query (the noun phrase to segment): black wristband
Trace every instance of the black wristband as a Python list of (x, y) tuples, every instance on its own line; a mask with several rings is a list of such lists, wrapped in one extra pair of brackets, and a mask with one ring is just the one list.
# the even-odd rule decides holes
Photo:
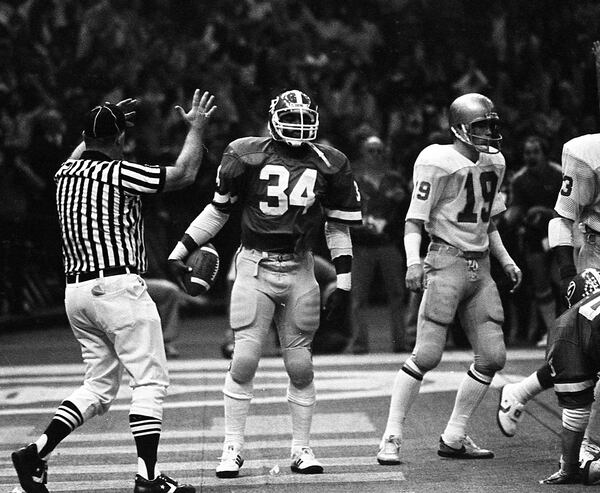
[(351, 272), (352, 262), (352, 255), (342, 255), (337, 257), (332, 260), (337, 274), (342, 274)]
[(186, 248), (190, 253), (194, 251), (198, 248), (199, 245), (194, 241), (192, 237), (185, 233), (180, 241)]

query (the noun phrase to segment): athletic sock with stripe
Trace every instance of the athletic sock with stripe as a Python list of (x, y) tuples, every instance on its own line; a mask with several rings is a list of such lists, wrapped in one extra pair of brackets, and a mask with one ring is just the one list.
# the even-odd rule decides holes
[(59, 443), (75, 429), (83, 424), (84, 419), (82, 414), (72, 401), (64, 400), (57, 409), (55, 415), (44, 432), (36, 442), (35, 441), (40, 458), (45, 458), (52, 452)]
[(156, 466), (157, 460), (157, 451), (162, 427), (162, 423), (161, 419), (152, 417), (134, 414), (130, 414), (129, 417), (130, 428), (136, 444), (138, 459), (138, 474), (144, 478), (152, 481), (160, 472)]

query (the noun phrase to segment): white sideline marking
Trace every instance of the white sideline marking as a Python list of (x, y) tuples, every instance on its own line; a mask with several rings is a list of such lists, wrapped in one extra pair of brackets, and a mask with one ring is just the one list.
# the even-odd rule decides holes
[[(311, 428), (311, 435), (329, 435), (334, 434), (351, 435), (357, 433), (370, 433), (376, 431), (374, 426), (366, 413), (358, 412), (348, 413), (318, 413), (313, 416)], [(291, 432), (291, 419), (288, 413), (277, 415), (250, 415), (247, 419), (245, 436), (284, 435), (288, 436)], [(200, 438), (224, 438), (224, 417), (214, 417), (209, 429), (173, 430), (166, 430), (161, 433), (161, 448), (165, 440)], [(130, 431), (116, 432), (83, 432), (78, 431), (69, 435), (63, 443), (99, 442), (116, 441), (131, 442), (132, 436)], [(20, 444), (35, 432), (33, 425), (28, 427), (0, 427), (0, 443), (13, 443)]]
[[(133, 443), (126, 445), (114, 445), (95, 447), (86, 446), (70, 447), (65, 441), (65, 446), (61, 446), (53, 457), (53, 462), (61, 456), (78, 456), (113, 455), (124, 454), (131, 456), (135, 450)], [(374, 435), (364, 438), (311, 438), (310, 444), (313, 449), (321, 447), (358, 447), (371, 446), (377, 448), (380, 440), (379, 436)], [(207, 451), (214, 451), (220, 453), (222, 449), (222, 441), (217, 442), (160, 443), (159, 454)], [(244, 444), (244, 450), (269, 449), (284, 449), (288, 455), (291, 442), (290, 438), (285, 440), (265, 440), (249, 441)], [(9, 457), (13, 450), (0, 450), (0, 456)]]
[[(331, 365), (379, 365), (396, 364), (399, 368), (410, 353), (373, 353), (365, 355), (315, 355), (313, 359), (316, 367)], [(81, 364), (55, 364), (46, 365), (0, 366), (0, 377), (56, 374), (67, 375), (78, 374), (83, 375), (85, 367)], [(168, 361), (169, 371), (214, 370), (222, 370), (224, 374), (228, 369), (230, 361), (223, 359), (204, 359), (200, 360), (190, 360)], [(536, 359), (544, 360), (545, 349), (532, 348), (528, 349), (507, 349), (507, 361), (514, 361)], [(443, 353), (442, 362), (470, 362), (473, 358), (473, 351), (447, 351)], [(284, 369), (282, 357), (266, 357), (261, 359), (259, 368), (275, 368)]]
[[(135, 475), (137, 471), (136, 463), (132, 462), (125, 464), (101, 464), (79, 465), (59, 465), (54, 461), (49, 468), (53, 478), (63, 475), (106, 474), (110, 473)], [(172, 462), (159, 462), (160, 469), (168, 474), (173, 471), (206, 471), (212, 475), (219, 461), (216, 455), (213, 460)], [(373, 456), (351, 456), (318, 458), (322, 465), (326, 467), (365, 466), (378, 466), (377, 459)], [(245, 460), (242, 471), (251, 470), (271, 469), (277, 464), (282, 471), (289, 470), (290, 461), (284, 453), (281, 458), (273, 459)], [(7, 477), (14, 474), (14, 468), (0, 468), (0, 477)]]
[[(337, 370), (329, 373), (337, 374), (337, 378), (324, 379), (325, 372), (315, 371), (315, 383), (318, 402), (389, 397), (397, 370), (382, 372), (346, 372)], [(21, 404), (33, 404), (32, 400), (44, 402), (69, 395), (75, 389), (57, 388), (46, 386), (43, 390), (26, 388), (18, 390), (11, 388), (0, 392), (0, 405), (6, 408), (0, 410), (0, 416), (43, 414), (55, 413), (56, 404), (50, 407), (15, 407)], [(420, 393), (455, 392), (465, 375), (464, 371), (436, 371), (429, 371), (424, 378)], [(163, 404), (164, 409), (223, 407), (222, 397), (207, 399), (205, 395), (186, 400), (168, 400)], [(285, 384), (261, 384), (266, 388), (283, 390), (276, 395), (265, 396), (257, 395), (252, 400), (253, 405), (286, 403), (287, 399), (284, 390)], [(128, 396), (129, 388), (123, 385), (120, 392), (121, 400), (111, 406), (110, 412), (129, 410), (130, 405)], [(499, 380), (519, 381), (524, 376), (505, 374), (494, 379), (491, 385), (494, 389), (502, 385)], [(172, 393), (194, 394), (203, 386), (192, 386), (190, 391), (186, 392), (186, 386), (174, 384)], [(254, 386), (259, 394), (260, 382)], [(216, 394), (216, 387), (209, 387)], [(21, 402), (17, 399), (22, 395)]]
[[(328, 473), (313, 475), (292, 474), (245, 476), (242, 468), (242, 476), (237, 478), (223, 479), (212, 477), (197, 476), (181, 478), (180, 482), (206, 487), (211, 486), (242, 486), (265, 485), (307, 484), (348, 483), (405, 481), (404, 474), (399, 470), (392, 472), (338, 473)], [(53, 492), (94, 491), (103, 490), (118, 490), (129, 489), (133, 484), (133, 480), (125, 485), (123, 480), (74, 481), (70, 482), (56, 482), (52, 481), (49, 485)]]

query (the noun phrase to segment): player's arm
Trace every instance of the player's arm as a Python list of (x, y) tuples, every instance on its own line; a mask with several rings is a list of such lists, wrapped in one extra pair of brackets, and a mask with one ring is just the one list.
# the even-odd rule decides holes
[(200, 91), (196, 89), (193, 97), (191, 109), (186, 113), (179, 105), (175, 107), (181, 118), (188, 125), (188, 132), (181, 151), (174, 165), (166, 168), (166, 178), (164, 191), (169, 191), (181, 189), (189, 185), (194, 181), (202, 160), (203, 154), (203, 134), (209, 118), (216, 108), (214, 105), (214, 97), (207, 92), (200, 96)]
[(555, 217), (551, 219), (548, 225), (548, 238), (549, 246), (555, 254), (559, 268), (559, 272), (562, 285), (566, 285), (577, 273), (574, 261), (573, 231), (574, 221), (555, 213)]
[(509, 291), (512, 293), (519, 287), (522, 281), (522, 273), (506, 249), (495, 224), (495, 220), (491, 218), (489, 223), (488, 230), (489, 247), (491, 255), (495, 257), (503, 268), (504, 272), (511, 280), (513, 284), (512, 289)]
[(325, 238), (336, 273), (336, 290), (328, 297), (326, 309), (326, 319), (328, 323), (345, 326), (347, 318), (350, 301), (352, 258), (353, 253), (350, 232), (350, 227), (357, 227), (362, 224), (361, 199), (359, 188), (355, 181), (347, 158), (345, 156), (339, 171), (330, 176), (329, 186), (327, 199), (324, 203), (326, 218), (324, 229)]
[(420, 251), (422, 239), (423, 221), (412, 219), (407, 219), (405, 223), (404, 244), (406, 255), (407, 270), (406, 277), (406, 287), (412, 291), (421, 291), (423, 288), (424, 271), (421, 262)]

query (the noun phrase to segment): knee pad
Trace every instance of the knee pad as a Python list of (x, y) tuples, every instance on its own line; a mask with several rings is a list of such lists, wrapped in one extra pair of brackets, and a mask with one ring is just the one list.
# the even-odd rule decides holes
[(241, 384), (251, 382), (254, 378), (261, 354), (261, 348), (259, 342), (245, 339), (235, 341), (235, 349), (229, 372), (234, 381)]
[(313, 371), (312, 356), (309, 349), (305, 347), (283, 349), (283, 356), (285, 367), (291, 382), (297, 389), (303, 389), (313, 382)]
[(475, 358), (474, 368), (479, 372), (492, 377), (498, 371), (502, 370), (506, 361), (506, 351), (503, 345), (490, 352), (483, 356), (481, 355), (476, 355)]
[(163, 411), (163, 402), (167, 392), (167, 387), (160, 385), (144, 385), (132, 388), (132, 399), (130, 409), (130, 414), (136, 414), (144, 416), (148, 416), (159, 419), (162, 419)]
[(292, 403), (300, 405), (300, 406), (309, 407), (315, 404), (316, 400), (316, 394), (315, 387), (313, 382), (301, 389), (296, 387), (290, 382), (288, 386), (287, 395), (287, 400)]
[(228, 372), (226, 376), (225, 382), (223, 390), (223, 394), (234, 399), (241, 400), (251, 400), (253, 396), (253, 382), (239, 383), (234, 380), (230, 372)]
[(438, 347), (438, 344), (424, 342), (420, 342), (418, 346), (415, 348), (413, 353), (410, 358), (421, 372), (423, 374), (437, 367), (442, 359), (443, 347)]

